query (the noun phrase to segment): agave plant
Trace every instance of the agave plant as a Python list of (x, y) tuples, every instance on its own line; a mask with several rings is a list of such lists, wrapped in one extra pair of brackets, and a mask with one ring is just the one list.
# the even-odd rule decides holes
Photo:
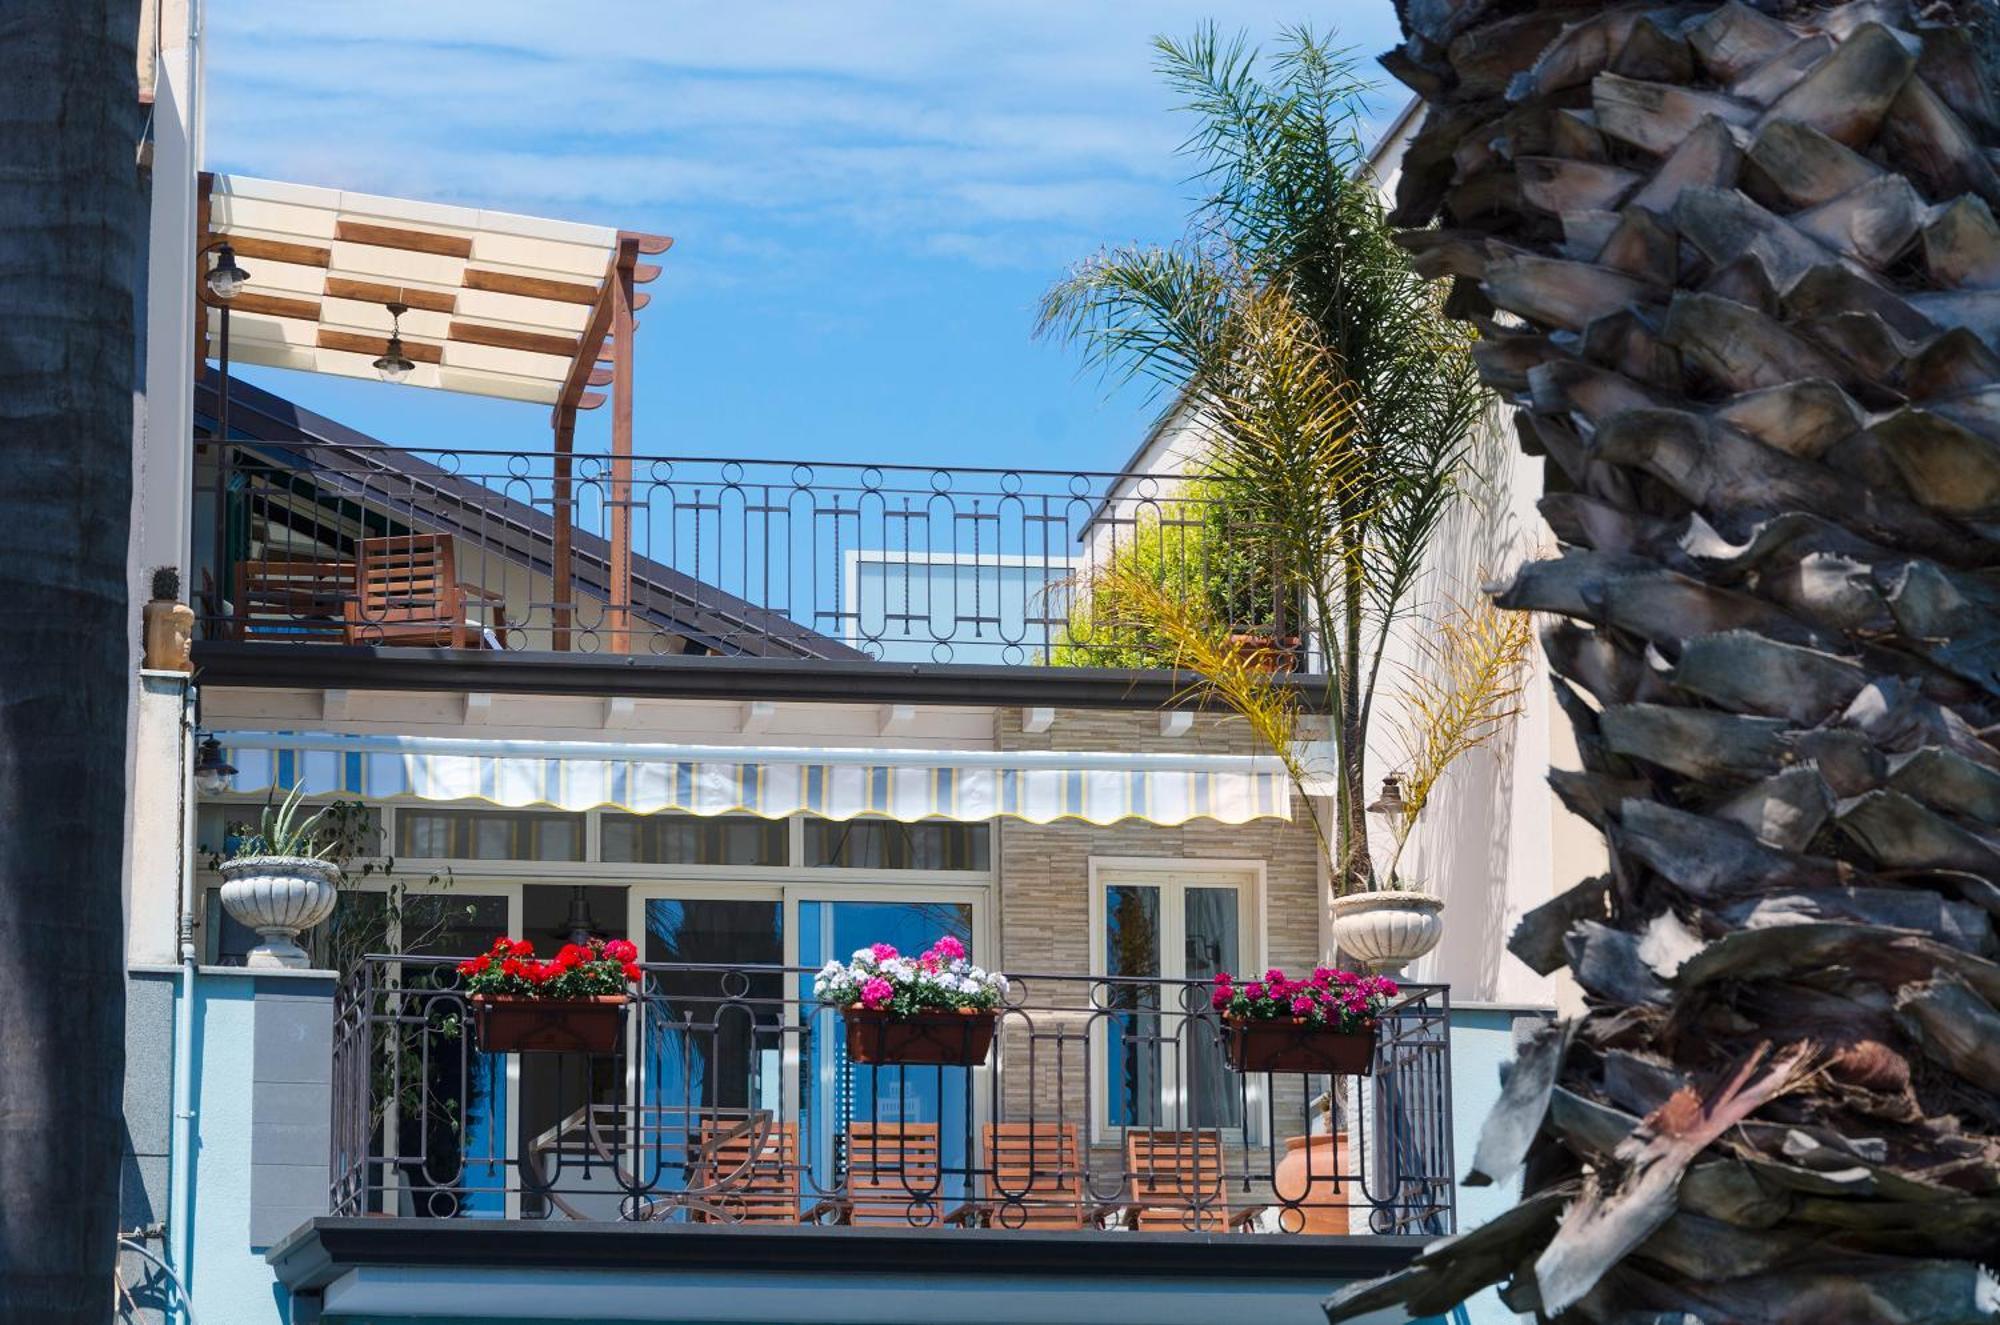
[(295, 786), (280, 802), (274, 803), (267, 797), (256, 828), (240, 835), (228, 853), (230, 859), (257, 857), (286, 857), (308, 859), (328, 859), (341, 845), (339, 836), (329, 831), (332, 806), (324, 807), (302, 819), (298, 817), (302, 808), (303, 786)]
[[(1454, 481), (1483, 404), (1462, 331), (1439, 315), (1438, 299), (1392, 242), (1360, 142), (1367, 86), (1325, 39), (1303, 28), (1288, 32), (1265, 67), (1241, 39), (1224, 41), (1210, 28), (1186, 43), (1157, 43), (1165, 77), (1186, 99), (1198, 126), (1188, 145), (1210, 194), (1178, 245), (1109, 250), (1081, 264), (1044, 298), (1040, 330), (1080, 345), (1094, 365), (1163, 390), (1200, 438), (1202, 479), (1239, 495), (1225, 544), (1254, 548), (1249, 564), (1268, 568), (1272, 620), (1244, 623), (1201, 610), (1214, 593), (1126, 594), (1138, 576), (1115, 556), (1089, 591), (1093, 608), (1113, 607), (1133, 640), (1167, 640), (1157, 663), (1195, 668), (1211, 692), (1233, 703), (1246, 677), (1207, 665), (1227, 654), (1227, 635), (1253, 626), (1271, 639), (1267, 652), (1285, 652), (1290, 636), (1306, 637), (1303, 658), (1323, 680), (1333, 765), (1314, 774), (1335, 784), (1329, 846), (1341, 890), (1368, 886), (1374, 874), (1365, 839), (1365, 759), (1377, 688), (1392, 632), (1411, 610), (1430, 542), (1454, 495)], [(1138, 607), (1176, 597), (1172, 614), (1141, 620)]]
[(1451, 307), (1479, 327), (1484, 379), (1520, 406), (1520, 436), (1550, 463), (1544, 510), (1562, 555), (1524, 568), (1499, 601), (1556, 615), (1543, 643), (1583, 761), (1557, 788), (1609, 841), (1611, 869), (1527, 916), (1509, 946), (1536, 971), (1571, 970), (1587, 1010), (1526, 1043), (1481, 1140), (1469, 1182), (1523, 1181), (1518, 1205), (1385, 1281), (1347, 1291), (1329, 1314), (1438, 1314), (1491, 1282), (1513, 1308), (1561, 1321), (1990, 1321), (2000, 1234), (2000, 753), (2000, 352), (2000, 177), (1989, 2), (1586, 6), (1531, 0), (1410, 0), (1400, 8), (1408, 40), (1386, 63), (1430, 104), (1405, 158), (1396, 216), (1426, 272), (1452, 279)]

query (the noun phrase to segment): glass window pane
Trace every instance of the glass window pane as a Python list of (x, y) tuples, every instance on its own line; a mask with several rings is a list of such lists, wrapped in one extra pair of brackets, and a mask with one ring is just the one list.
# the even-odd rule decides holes
[(669, 813), (641, 815), (606, 812), (600, 822), (600, 859), (612, 863), (675, 864), (747, 866), (783, 866), (788, 862), (788, 822), (749, 815), (698, 816)]
[(504, 860), (575, 861), (583, 860), (583, 815), (559, 811), (504, 811), (498, 810), (403, 808), (396, 814), (396, 854), (406, 858)]
[(1104, 999), (1110, 1010), (1105, 1017), (1107, 1054), (1108, 1120), (1113, 1126), (1159, 1126), (1160, 1122), (1162, 1049), (1159, 986), (1150, 982), (1160, 975), (1160, 889), (1154, 885), (1114, 884), (1106, 888), (1104, 971), (1113, 980)]
[[(1210, 982), (1219, 972), (1239, 972), (1239, 893), (1232, 887), (1189, 887), (1184, 890), (1185, 978), (1191, 982)], [(1203, 1127), (1239, 1127), (1242, 1120), (1241, 1078), (1226, 1067), (1217, 1023), (1206, 1015), (1185, 1019), (1182, 1027), (1194, 1124)], [(1188, 1005), (1197, 1008), (1206, 1006), (1197, 994)]]
[(983, 871), (990, 868), (990, 825), (983, 823), (931, 822), (909, 823), (876, 819), (837, 821), (809, 818), (805, 820), (804, 864), (812, 867), (931, 870), (936, 871)]

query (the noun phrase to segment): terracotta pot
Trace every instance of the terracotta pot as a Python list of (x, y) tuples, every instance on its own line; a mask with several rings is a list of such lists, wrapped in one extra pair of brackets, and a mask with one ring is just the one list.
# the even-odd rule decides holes
[(1227, 637), (1231, 649), (1251, 667), (1269, 672), (1291, 672), (1297, 668), (1301, 638), (1294, 635), (1278, 640), (1268, 633), (1234, 633)]
[(219, 899), (231, 918), (258, 932), (262, 940), (246, 957), (247, 966), (301, 968), (309, 964), (308, 954), (296, 942), (300, 933), (324, 921), (334, 909), (341, 872), (337, 865), (313, 857), (251, 856), (223, 861), (218, 868), (224, 880)]
[(1373, 974), (1393, 974), (1436, 947), (1443, 934), (1443, 899), (1428, 894), (1405, 891), (1358, 892), (1333, 899), (1331, 933), (1343, 957), (1368, 967)]
[(1361, 1032), (1344, 1032), (1298, 1020), (1224, 1020), (1223, 1029), (1225, 1055), (1230, 1066), (1240, 1072), (1321, 1073), (1336, 1075), (1371, 1075), (1377, 1036), (1374, 1028)]
[(898, 1016), (855, 1004), (844, 1009), (847, 1051), (850, 1061), (862, 1064), (979, 1066), (986, 1061), (993, 1043), (997, 1016), (992, 1010), (970, 1010), (927, 1012)]
[(628, 997), (622, 994), (575, 999), (545, 999), (514, 995), (474, 995), (471, 1000), (480, 1050), (490, 1053), (518, 1053), (541, 1052), (611, 1054), (618, 1049)]
[(1287, 1137), (1286, 1152), (1277, 1165), (1273, 1180), (1274, 1210), (1281, 1231), (1317, 1235), (1345, 1235), (1350, 1231), (1348, 1203), (1358, 1198), (1358, 1176), (1349, 1172), (1350, 1156), (1346, 1133)]
[(192, 672), (191, 645), (196, 615), (187, 604), (171, 599), (152, 599), (142, 607), (144, 641), (143, 664), (148, 670)]

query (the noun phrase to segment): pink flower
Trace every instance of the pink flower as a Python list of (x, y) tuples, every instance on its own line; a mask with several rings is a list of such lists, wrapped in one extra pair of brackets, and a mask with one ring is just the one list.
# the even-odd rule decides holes
[(1226, 986), (1217, 986), (1212, 995), (1212, 1009), (1219, 1011), (1224, 1009), (1231, 1003), (1233, 991)]
[(947, 935), (937, 940), (930, 950), (929, 955), (945, 961), (963, 960), (967, 954), (963, 944), (955, 937)]
[(1269, 985), (1281, 985), (1287, 982), (1287, 978), (1279, 968), (1271, 968), (1265, 973), (1264, 980)]
[(882, 962), (894, 959), (899, 956), (898, 950), (892, 945), (885, 943), (877, 943), (872, 945), (871, 952), (876, 961)]
[(1311, 997), (1301, 995), (1293, 1000), (1291, 1004), (1291, 1010), (1295, 1016), (1306, 1016), (1313, 1012), (1316, 1005)]
[(1254, 1002), (1263, 999), (1265, 995), (1265, 986), (1259, 982), (1253, 982), (1247, 986), (1245, 992), (1250, 1000)]
[(890, 1002), (895, 992), (889, 981), (880, 977), (873, 977), (863, 984), (861, 991), (861, 1001), (864, 1007), (873, 1010), (878, 1009)]

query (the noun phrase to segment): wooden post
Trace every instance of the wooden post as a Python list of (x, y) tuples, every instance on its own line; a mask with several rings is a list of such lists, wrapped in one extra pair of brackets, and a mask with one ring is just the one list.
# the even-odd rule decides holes
[(608, 539), (609, 547), (607, 627), (611, 652), (630, 653), (632, 644), (632, 526), (632, 437), (634, 410), (633, 289), (638, 243), (621, 235), (613, 294), (612, 334), (614, 339), (611, 466)]
[(573, 507), (572, 482), (572, 455), (575, 427), (575, 408), (565, 404), (558, 406), (553, 422), (554, 448), (551, 494), (553, 524), (551, 568), (551, 648), (556, 651), (570, 651), (574, 596), (574, 579), (572, 555)]

